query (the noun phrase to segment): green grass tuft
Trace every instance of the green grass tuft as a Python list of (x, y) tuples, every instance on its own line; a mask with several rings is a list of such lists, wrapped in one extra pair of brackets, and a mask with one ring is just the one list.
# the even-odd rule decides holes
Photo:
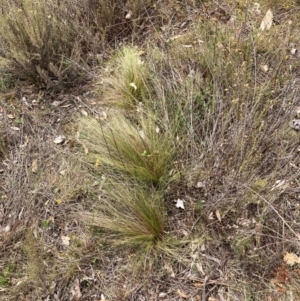
[(80, 118), (79, 125), (81, 136), (81, 141), (92, 155), (94, 159), (100, 163), (100, 166), (108, 166), (112, 169), (119, 172), (124, 172), (138, 180), (158, 184), (168, 180), (169, 174), (172, 169), (172, 162), (174, 155), (174, 146), (173, 139), (169, 132), (164, 132), (163, 129), (156, 125), (155, 119), (151, 115), (144, 116), (140, 114), (138, 118), (139, 124), (136, 124), (118, 113), (114, 113), (105, 124), (100, 123), (96, 120), (91, 118)]
[(114, 67), (114, 73), (104, 79), (104, 88), (103, 97), (104, 101), (122, 106), (127, 108), (142, 102), (147, 94), (148, 89), (147, 84), (147, 80), (149, 77), (149, 69), (146, 64), (142, 61), (138, 50), (132, 47), (125, 47), (115, 56)]
[(163, 204), (161, 196), (157, 191), (143, 186), (139, 183), (135, 182), (117, 181), (108, 178), (105, 182), (103, 190), (96, 205), (97, 207), (95, 215), (89, 215), (83, 214), (83, 219), (88, 223), (108, 230), (112, 237), (118, 245), (122, 244), (143, 247), (148, 250), (155, 246), (157, 242), (163, 238), (166, 220), (166, 210)]

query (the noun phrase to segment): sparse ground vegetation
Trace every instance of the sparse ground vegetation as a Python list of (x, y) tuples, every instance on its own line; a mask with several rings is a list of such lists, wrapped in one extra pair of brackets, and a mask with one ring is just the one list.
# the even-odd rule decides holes
[(1, 13), (0, 30), (0, 147), (0, 300), (198, 300), (204, 301), (263, 300), (300, 301), (300, 236), (299, 135), (300, 51), (300, 9), (298, 1), (145, 1), (62, 1), (0, 0)]

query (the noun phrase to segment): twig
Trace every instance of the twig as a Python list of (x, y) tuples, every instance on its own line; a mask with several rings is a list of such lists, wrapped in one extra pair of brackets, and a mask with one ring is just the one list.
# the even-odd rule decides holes
[(261, 195), (251, 188), (241, 183), (237, 182), (240, 185), (246, 188), (252, 192), (266, 203), (270, 206), (270, 207), (277, 215), (282, 221), (295, 236), (297, 239), (298, 240), (299, 240), (299, 236), (298, 235), (285, 220), (283, 217), (269, 201), (263, 197)]

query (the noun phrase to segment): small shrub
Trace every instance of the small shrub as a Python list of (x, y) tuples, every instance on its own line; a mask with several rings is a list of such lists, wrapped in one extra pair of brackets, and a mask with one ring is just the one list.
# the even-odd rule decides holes
[[(98, 62), (98, 54), (109, 48), (109, 43), (115, 43), (116, 37), (129, 36), (138, 28), (136, 22), (140, 22), (152, 1), (145, 1), (141, 4), (136, 1), (128, 1), (126, 7), (119, 0), (107, 0), (95, 1), (85, 0), (49, 1), (43, 0), (36, 2), (29, 0), (14, 1), (16, 0), (0, 0), (2, 12), (0, 23), (0, 56), (8, 59), (15, 68), (16, 76), (31, 80), (36, 84), (53, 87), (58, 85), (71, 86), (87, 78), (90, 74), (90, 66)], [(124, 16), (130, 11), (133, 16), (140, 17), (127, 20)]]
[(106, 123), (99, 123), (96, 119), (88, 118), (81, 118), (79, 122), (79, 126), (82, 142), (92, 155), (94, 159), (99, 161), (100, 165), (108, 166), (114, 170), (124, 172), (139, 180), (149, 182), (156, 184), (166, 181), (172, 168), (172, 162), (174, 155), (174, 148), (173, 139), (169, 132), (158, 127), (153, 117), (149, 115), (145, 116), (139, 115), (139, 124), (136, 124), (118, 113), (114, 113)]
[(76, 77), (80, 76), (81, 71), (77, 65), (81, 63), (80, 34), (76, 33), (78, 26), (75, 14), (72, 19), (68, 15), (67, 6), (60, 6), (51, 1), (51, 2), (43, 0), (36, 2), (28, 0), (24, 0), (20, 2), (11, 1), (4, 4), (4, 15), (0, 23), (1, 49), (0, 54), (10, 61), (17, 69), (18, 75), (30, 79), (36, 83), (45, 84), (49, 87), (61, 82), (72, 82)]

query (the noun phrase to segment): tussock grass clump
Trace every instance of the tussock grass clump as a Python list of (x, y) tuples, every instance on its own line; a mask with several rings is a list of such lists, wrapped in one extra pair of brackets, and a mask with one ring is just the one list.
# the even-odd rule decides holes
[(108, 178), (105, 181), (101, 195), (96, 205), (96, 215), (84, 214), (82, 215), (86, 222), (95, 226), (108, 230), (112, 237), (117, 244), (124, 244), (134, 246), (138, 246), (144, 251), (150, 250), (158, 241), (162, 239), (165, 227), (166, 217), (166, 210), (163, 204), (161, 194), (153, 189), (144, 186), (137, 182), (131, 181), (119, 181)]
[(149, 76), (149, 69), (145, 63), (141, 59), (139, 52), (134, 47), (124, 47), (115, 57), (113, 74), (105, 78), (103, 82), (104, 83), (103, 96), (104, 101), (122, 106), (127, 108), (137, 104), (145, 99), (148, 90), (147, 83)]
[(138, 119), (139, 124), (134, 123), (119, 113), (115, 112), (105, 123), (100, 123), (96, 120), (91, 118), (81, 118), (79, 122), (80, 138), (85, 147), (87, 147), (93, 158), (101, 165), (110, 167), (117, 172), (124, 172), (138, 180), (157, 184), (166, 181), (172, 168), (172, 162), (174, 155), (174, 143), (171, 134), (167, 131), (163, 131), (160, 125), (156, 125), (155, 119), (150, 115), (139, 115)]

